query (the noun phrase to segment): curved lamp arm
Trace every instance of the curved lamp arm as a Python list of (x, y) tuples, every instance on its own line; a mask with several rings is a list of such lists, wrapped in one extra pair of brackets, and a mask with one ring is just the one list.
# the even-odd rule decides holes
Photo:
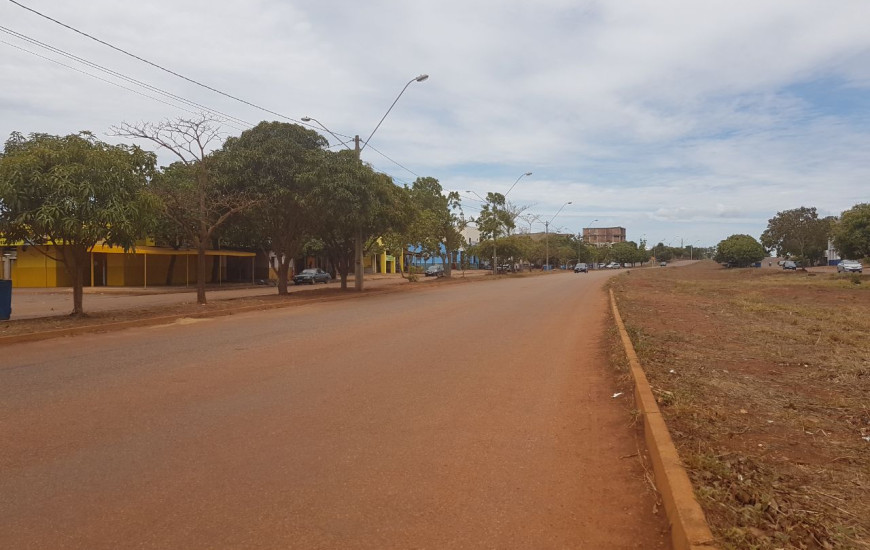
[(363, 143), (360, 149), (360, 153), (364, 149), (371, 138), (375, 133), (389, 113), (411, 83), (416, 82), (423, 82), (430, 77), (426, 74), (422, 74), (409, 81), (398, 95), (367, 139)]

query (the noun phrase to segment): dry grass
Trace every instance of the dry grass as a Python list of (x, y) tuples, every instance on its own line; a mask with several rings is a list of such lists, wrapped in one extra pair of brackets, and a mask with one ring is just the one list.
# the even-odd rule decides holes
[(621, 312), (709, 520), (722, 548), (870, 548), (870, 403), (870, 277), (782, 272), (775, 270), (725, 270), (710, 261), (683, 268), (637, 270), (614, 281), (613, 286)]

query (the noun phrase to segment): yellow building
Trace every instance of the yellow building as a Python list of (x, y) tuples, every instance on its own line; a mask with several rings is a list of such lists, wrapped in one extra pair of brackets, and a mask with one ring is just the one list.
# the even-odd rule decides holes
[[(135, 251), (125, 252), (122, 248), (98, 245), (90, 252), (89, 275), (85, 282), (86, 286), (146, 287), (150, 286), (195, 284), (197, 278), (196, 257), (197, 251), (193, 249), (174, 250), (170, 248), (144, 245), (135, 247)], [(18, 246), (5, 246), (5, 272), (1, 276), (12, 279), (14, 287), (29, 287), (44, 288), (73, 286), (64, 264), (53, 259), (58, 247), (50, 246), (39, 247), (14, 243)], [(207, 270), (212, 271), (217, 266), (217, 282), (255, 282), (257, 269), (255, 252), (223, 250), (207, 250)], [(41, 253), (39, 248), (46, 250), (48, 255)]]

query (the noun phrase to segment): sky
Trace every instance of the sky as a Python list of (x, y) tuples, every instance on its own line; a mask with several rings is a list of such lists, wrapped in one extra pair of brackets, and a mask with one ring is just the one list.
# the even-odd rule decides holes
[[(576, 233), (587, 227), (626, 227), (628, 240), (711, 247), (731, 234), (744, 233), (758, 238), (776, 212), (807, 206), (827, 217), (870, 200), (870, 3), (865, 0), (657, 0), (584, 1), (580, 0), (298, 1), (150, 0), (146, 2), (32, 0), (0, 1), (0, 140), (15, 132), (65, 135), (87, 129), (111, 144), (123, 141), (111, 135), (113, 125), (193, 117), (205, 107), (231, 117), (221, 128), (228, 138), (266, 119), (298, 123), (311, 116), (339, 136), (370, 136), (397, 96), (401, 95), (362, 153), (362, 159), (403, 186), (422, 176), (436, 177), (444, 188), (461, 192), (465, 215), (475, 217), (481, 204), (476, 195), (510, 190), (508, 200), (530, 216), (519, 228)], [(113, 49), (25, 9), (22, 5), (214, 90), (207, 89)], [(62, 51), (115, 72), (110, 74), (63, 55)], [(331, 134), (321, 131), (335, 148), (343, 147)], [(161, 151), (163, 165), (173, 160)]]

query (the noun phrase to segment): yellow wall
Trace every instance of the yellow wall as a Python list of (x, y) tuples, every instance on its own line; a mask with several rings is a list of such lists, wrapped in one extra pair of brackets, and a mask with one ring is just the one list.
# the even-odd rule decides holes
[(17, 251), (17, 260), (13, 263), (12, 276), (13, 286), (24, 288), (69, 286), (70, 283), (63, 264), (48, 258), (30, 245), (25, 252), (21, 246)]
[[(146, 286), (165, 286), (167, 272), (171, 259), (171, 250), (156, 250), (144, 251), (140, 249), (138, 254), (122, 253), (109, 247), (97, 246), (91, 257), (93, 261), (93, 270), (88, 266), (85, 271), (85, 286), (90, 286), (92, 272), (94, 286), (103, 286), (103, 273), (100, 263), (104, 258), (105, 264), (105, 286)], [(13, 264), (11, 275), (14, 287), (46, 288), (59, 287), (70, 287), (72, 283), (63, 264), (55, 261), (38, 252), (35, 247), (29, 245), (25, 251), (20, 245), (17, 249), (17, 259)], [(178, 285), (196, 281), (196, 254), (175, 254), (176, 259), (171, 284)], [(221, 266), (220, 281), (227, 281), (228, 265), (232, 262), (244, 261), (249, 262), (256, 256), (252, 253), (221, 251), (225, 256)], [(210, 275), (214, 262), (219, 262), (219, 256), (210, 254), (206, 256), (206, 270)], [(247, 279), (247, 273), (251, 272), (250, 266), (246, 263), (242, 274)], [(146, 262), (147, 255), (147, 283), (145, 280)], [(238, 279), (238, 268), (233, 271)]]

